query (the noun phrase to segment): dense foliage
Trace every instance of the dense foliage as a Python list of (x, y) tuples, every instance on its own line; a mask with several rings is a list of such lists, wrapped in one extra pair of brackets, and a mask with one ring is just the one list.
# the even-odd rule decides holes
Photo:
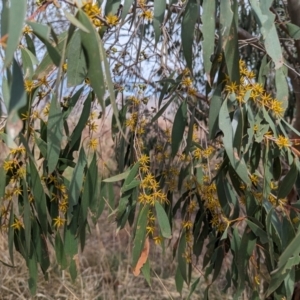
[[(251, 299), (271, 297), (275, 299), (292, 299), (295, 283), (300, 280), (300, 247), (298, 190), (300, 186), (299, 140), (300, 118), (299, 98), (300, 26), (298, 1), (186, 0), (124, 0), (91, 1), (47, 0), (34, 2), (22, 0), (3, 0), (1, 17), (2, 79), (1, 107), (0, 224), (1, 231), (7, 233), (11, 263), (14, 264), (14, 249), (21, 253), (29, 269), (29, 288), (35, 294), (38, 268), (46, 275), (50, 264), (48, 247), (54, 247), (59, 265), (76, 278), (76, 257), (79, 247), (84, 248), (87, 228), (106, 210), (114, 215), (119, 231), (126, 226), (132, 227), (132, 268), (135, 275), (143, 274), (149, 283), (151, 279), (151, 263), (147, 256), (154, 247), (173, 246), (177, 269), (174, 275), (179, 294), (184, 284), (190, 285), (192, 294), (203, 275), (208, 280), (204, 298), (208, 298), (210, 285), (221, 276), (227, 280), (223, 291), (230, 289), (237, 299), (242, 294)], [(108, 179), (106, 160), (102, 151), (106, 143), (102, 128), (110, 119), (116, 167)], [(116, 188), (116, 183), (121, 183), (120, 190)]]

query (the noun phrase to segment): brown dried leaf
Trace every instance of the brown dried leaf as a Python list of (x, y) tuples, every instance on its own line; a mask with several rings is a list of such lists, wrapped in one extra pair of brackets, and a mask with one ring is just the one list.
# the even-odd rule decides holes
[(145, 241), (144, 247), (141, 253), (140, 258), (139, 258), (135, 268), (133, 269), (133, 273), (135, 276), (139, 276), (140, 272), (141, 269), (146, 262), (148, 258), (150, 248), (149, 237), (147, 237)]

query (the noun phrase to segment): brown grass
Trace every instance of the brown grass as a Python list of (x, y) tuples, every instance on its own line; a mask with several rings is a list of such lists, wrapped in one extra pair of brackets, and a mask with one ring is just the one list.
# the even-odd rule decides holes
[[(26, 264), (22, 257), (15, 251), (15, 268), (10, 268), (2, 265), (0, 269), (0, 300), (19, 299), (79, 300), (105, 300), (124, 299), (128, 300), (169, 299), (186, 299), (190, 289), (185, 285), (182, 298), (176, 290), (174, 277), (176, 265), (173, 261), (171, 247), (168, 247), (163, 255), (160, 247), (151, 244), (150, 254), (152, 283), (150, 288), (142, 275), (135, 277), (132, 273), (130, 264), (131, 254), (131, 240), (129, 231), (123, 230), (116, 235), (116, 226), (104, 213), (96, 226), (92, 229), (83, 252), (79, 256), (79, 265), (78, 276), (74, 284), (67, 271), (61, 271), (55, 260), (55, 253), (51, 250), (51, 266), (49, 270), (49, 280), (45, 281), (41, 272), (39, 272), (38, 287), (36, 296), (31, 298), (27, 283), (28, 276)], [(0, 259), (6, 263), (10, 264), (6, 235), (0, 235)], [(203, 279), (191, 298), (192, 299), (201, 299), (206, 285)], [(229, 299), (220, 293), (217, 287), (212, 287), (212, 299)]]

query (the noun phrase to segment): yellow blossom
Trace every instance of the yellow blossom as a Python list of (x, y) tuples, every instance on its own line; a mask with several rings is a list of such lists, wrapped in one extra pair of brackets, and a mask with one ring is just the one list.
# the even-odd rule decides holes
[(201, 151), (200, 147), (199, 149), (198, 147), (195, 151), (194, 149), (193, 155), (195, 159), (200, 159), (202, 154)]
[(24, 84), (25, 90), (25, 91), (29, 93), (33, 90), (34, 86), (34, 84), (32, 80), (25, 80)]
[(276, 141), (276, 143), (279, 147), (281, 149), (285, 147), (290, 147), (291, 145), (289, 138), (281, 135), (279, 135), (278, 139), (276, 139), (275, 143)]
[(105, 17), (107, 24), (111, 25), (112, 26), (116, 26), (118, 22), (118, 17), (119, 16), (110, 14)]
[(26, 35), (27, 35), (33, 32), (33, 31), (30, 26), (26, 25), (23, 29), (23, 34)]
[(154, 233), (155, 227), (153, 226), (147, 226), (146, 229), (148, 236), (149, 234), (153, 235)]
[(88, 144), (88, 148), (89, 148), (95, 151), (97, 148), (98, 144), (98, 140), (95, 138), (91, 138)]
[(91, 18), (93, 18), (100, 15), (101, 13), (101, 7), (100, 9), (97, 3), (95, 4), (91, 4), (93, 3), (89, 2), (87, 3), (83, 6), (83, 11)]
[(190, 229), (192, 228), (193, 224), (190, 220), (186, 221), (182, 223), (183, 228)]
[(251, 182), (255, 185), (259, 184), (258, 183), (258, 179), (259, 180), (257, 175), (255, 174), (251, 174), (250, 176)]
[(278, 118), (283, 117), (285, 110), (282, 105), (282, 102), (281, 102), (276, 99), (274, 99), (270, 101), (270, 109), (272, 113), (273, 113), (276, 118)]
[(59, 216), (58, 217), (53, 219), (54, 223), (54, 226), (58, 228), (62, 227), (66, 221), (66, 220), (62, 218)]
[(160, 236), (157, 236), (153, 237), (154, 242), (156, 245), (160, 245), (162, 241), (162, 237)]
[(225, 91), (227, 91), (229, 93), (237, 93), (239, 87), (238, 86), (236, 83), (237, 82), (231, 82), (231, 83), (226, 85), (225, 87)]
[(13, 224), (11, 226), (13, 229), (18, 230), (19, 230), (24, 227), (23, 224), (20, 219), (16, 218), (15, 219), (15, 220)]
[(14, 155), (19, 154), (25, 154), (26, 152), (26, 150), (24, 146), (19, 146), (19, 147), (11, 149), (10, 152), (10, 153)]
[(97, 132), (98, 126), (95, 122), (88, 122), (89, 131), (92, 132)]
[(146, 10), (142, 13), (141, 17), (142, 17), (147, 20), (150, 21), (153, 19), (153, 12), (150, 10)]
[(182, 85), (185, 89), (185, 87), (188, 88), (192, 86), (192, 81), (190, 77), (184, 77), (181, 82)]

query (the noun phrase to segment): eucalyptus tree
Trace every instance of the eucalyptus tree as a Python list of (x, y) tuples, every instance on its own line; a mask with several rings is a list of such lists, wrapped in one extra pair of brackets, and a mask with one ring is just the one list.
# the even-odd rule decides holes
[[(21, 253), (29, 269), (29, 288), (35, 294), (38, 265), (46, 277), (50, 263), (48, 247), (55, 248), (57, 262), (75, 278), (77, 273), (75, 257), (79, 247), (84, 248), (87, 228), (91, 221), (96, 222), (105, 208), (114, 214), (119, 231), (128, 225), (132, 230), (132, 270), (137, 277), (141, 271), (149, 283), (151, 279), (151, 263), (147, 255), (156, 247), (173, 246), (174, 259), (177, 263), (175, 278), (177, 290), (180, 294), (184, 284), (190, 285), (192, 294), (203, 276), (208, 281), (203, 298), (208, 299), (210, 286), (222, 276), (226, 279), (224, 294), (228, 289), (237, 297), (287, 299), (297, 296), (293, 286), (299, 279), (299, 204), (298, 200), (299, 178), (300, 94), (299, 85), (300, 33), (300, 4), (295, 0), (282, 1), (194, 0), (179, 1), (173, 0), (111, 0), (103, 1), (40, 0), (30, 6), (25, 0), (3, 0), (1, 18), (2, 77), (1, 127), (1, 145), (4, 150), (0, 170), (0, 229), (7, 234), (11, 263), (14, 264), (14, 249)], [(114, 176), (106, 178), (99, 144), (103, 143), (99, 131), (111, 115), (111, 136), (115, 144), (116, 171)], [(116, 182), (122, 183), (120, 191), (113, 189)], [(89, 136), (82, 136), (85, 129)]]

